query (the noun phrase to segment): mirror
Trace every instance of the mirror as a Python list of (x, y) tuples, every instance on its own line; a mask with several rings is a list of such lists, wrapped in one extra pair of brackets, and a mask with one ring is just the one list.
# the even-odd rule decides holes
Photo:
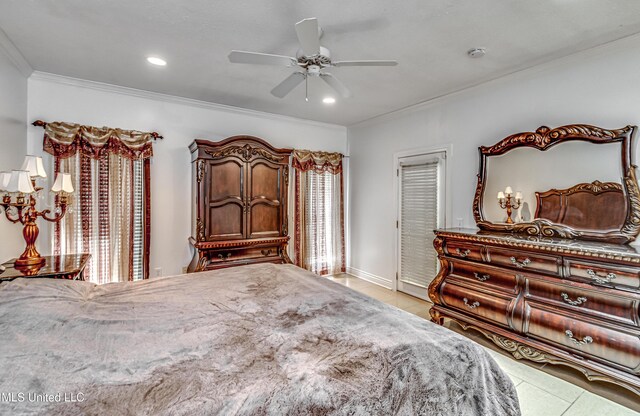
[(634, 240), (640, 230), (640, 197), (631, 156), (632, 143), (636, 127), (630, 126), (616, 130), (607, 130), (587, 125), (570, 125), (552, 129), (542, 126), (535, 132), (520, 133), (507, 137), (491, 147), (480, 147), (480, 168), (474, 204), (474, 215), (479, 228), (483, 230), (624, 243)]

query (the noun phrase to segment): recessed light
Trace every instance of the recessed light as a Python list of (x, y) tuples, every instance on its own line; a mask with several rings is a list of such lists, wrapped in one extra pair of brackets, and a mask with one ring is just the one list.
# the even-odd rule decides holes
[(150, 56), (151, 57), (147, 57), (147, 61), (150, 63), (154, 65), (161, 66), (166, 66), (167, 64), (167, 62), (165, 60), (158, 57), (154, 57)]
[(336, 100), (332, 97), (326, 97), (323, 99), (323, 103), (328, 104), (334, 104)]
[(478, 58), (483, 57), (486, 53), (486, 49), (484, 48), (473, 48), (469, 50), (468, 49), (467, 53), (469, 57), (474, 58)]

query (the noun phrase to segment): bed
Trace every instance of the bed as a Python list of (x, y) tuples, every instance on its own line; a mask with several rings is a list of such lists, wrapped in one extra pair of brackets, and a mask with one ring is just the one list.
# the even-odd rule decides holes
[(515, 388), (493, 359), (478, 345), (449, 330), (291, 265), (258, 264), (247, 266), (130, 283), (118, 283), (99, 286), (86, 282), (39, 279), (19, 279), (0, 285), (0, 385), (2, 414), (89, 414), (130, 415), (150, 414), (193, 415), (204, 414), (259, 415), (520, 415)]

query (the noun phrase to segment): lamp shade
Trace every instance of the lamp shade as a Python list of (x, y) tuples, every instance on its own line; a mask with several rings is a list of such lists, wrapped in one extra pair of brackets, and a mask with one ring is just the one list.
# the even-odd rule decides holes
[(0, 172), (0, 192), (7, 191), (8, 186), (10, 178), (11, 178), (11, 173), (9, 172)]
[(52, 188), (52, 192), (59, 192), (74, 193), (73, 183), (72, 185), (71, 175), (68, 173), (58, 173)]
[(35, 192), (31, 181), (30, 176), (28, 171), (20, 170), (13, 170), (9, 179), (6, 191), (16, 193), (29, 194)]
[(41, 157), (31, 155), (27, 155), (23, 163), (21, 170), (28, 171), (31, 178), (37, 178), (35, 177), (46, 178), (47, 175), (43, 165), (43, 161)]

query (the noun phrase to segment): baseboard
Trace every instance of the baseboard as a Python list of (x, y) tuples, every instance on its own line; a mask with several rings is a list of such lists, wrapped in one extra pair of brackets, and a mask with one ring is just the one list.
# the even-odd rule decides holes
[(379, 285), (388, 289), (393, 289), (393, 282), (389, 279), (378, 276), (362, 270), (357, 269), (352, 267), (348, 267), (346, 272), (349, 274), (372, 283)]

